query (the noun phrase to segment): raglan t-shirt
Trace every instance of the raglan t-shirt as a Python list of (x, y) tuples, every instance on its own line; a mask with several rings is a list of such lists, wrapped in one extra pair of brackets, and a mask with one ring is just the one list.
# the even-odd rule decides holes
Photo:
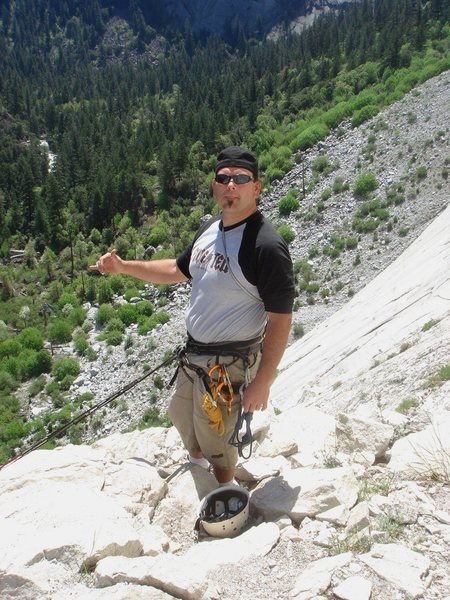
[(192, 281), (191, 302), (186, 314), (186, 325), (188, 333), (197, 341), (211, 344), (215, 343), (252, 340), (262, 334), (265, 327), (268, 312), (291, 313), (295, 294), (295, 288), (292, 263), (286, 243), (260, 212), (256, 211), (243, 222), (224, 228), (220, 216), (207, 221), (198, 231), (192, 243), (177, 259), (178, 268)]

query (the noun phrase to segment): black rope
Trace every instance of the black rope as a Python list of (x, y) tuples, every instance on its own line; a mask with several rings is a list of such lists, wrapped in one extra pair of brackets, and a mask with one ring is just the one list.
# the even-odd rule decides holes
[(0, 464), (0, 471), (6, 466), (13, 463), (27, 455), (33, 451), (41, 447), (49, 441), (67, 431), (70, 427), (79, 423), (86, 418), (89, 417), (98, 410), (125, 393), (153, 374), (162, 367), (166, 366), (178, 358), (179, 350), (177, 350), (174, 355), (167, 359), (152, 370), (146, 373), (142, 376), (132, 381), (116, 392), (106, 398), (95, 405), (84, 411), (64, 425), (48, 434), (44, 438), (37, 442), (27, 449), (19, 453), (4, 463)]

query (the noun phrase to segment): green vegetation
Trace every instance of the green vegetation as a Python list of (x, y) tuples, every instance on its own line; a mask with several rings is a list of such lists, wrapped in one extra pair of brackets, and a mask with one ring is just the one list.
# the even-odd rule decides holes
[(303, 337), (305, 333), (303, 324), (299, 322), (295, 322), (293, 325), (293, 335), (295, 339), (297, 339)]
[(416, 407), (418, 403), (416, 398), (412, 397), (404, 399), (401, 403), (400, 403), (396, 409), (396, 411), (402, 414), (408, 414), (412, 409)]
[(426, 332), (440, 322), (440, 320), (438, 319), (431, 319), (425, 323), (422, 328), (422, 332)]
[(360, 175), (357, 179), (354, 185), (353, 190), (354, 195), (358, 197), (366, 197), (372, 192), (377, 189), (378, 185), (378, 181), (373, 173), (368, 172)]
[(395, 475), (391, 475), (384, 477), (377, 480), (365, 479), (361, 480), (360, 489), (358, 495), (358, 502), (361, 502), (365, 500), (370, 500), (371, 497), (376, 494), (387, 495), (395, 488)]
[[(18, 0), (3, 5), (0, 17), (0, 117), (2, 140), (0, 147), (0, 457), (7, 457), (28, 435), (32, 439), (69, 418), (78, 405), (68, 402), (67, 390), (76, 375), (75, 361), (62, 370), (48, 349), (72, 342), (79, 358), (96, 358), (86, 336), (93, 324), (86, 320), (85, 302), (99, 303), (95, 324), (106, 343), (131, 346), (124, 327), (134, 323), (142, 336), (170, 319), (164, 308), (171, 287), (163, 285), (156, 309), (147, 299), (117, 308), (110, 303), (116, 293), (128, 299), (145, 297), (143, 284), (118, 275), (101, 277), (87, 269), (100, 254), (113, 247), (125, 258), (144, 258), (146, 249), (156, 250), (154, 257), (174, 256), (191, 240), (204, 215), (216, 211), (209, 192), (215, 154), (226, 144), (245, 144), (259, 154), (263, 178), (267, 184), (280, 178), (302, 158), (302, 154), (347, 119), (356, 127), (424, 81), (450, 67), (449, 3), (438, 1), (425, 6), (412, 0), (393, 0), (389, 3), (355, 3), (338, 13), (325, 15), (302, 33), (274, 41), (251, 37), (237, 24), (226, 40), (193, 34), (188, 30), (164, 40), (149, 23), (155, 12), (140, 2), (123, 12), (129, 35), (124, 46), (105, 43), (105, 30), (114, 26), (115, 7), (99, 0), (89, 3), (47, 3), (44, 12), (39, 0)], [(388, 206), (405, 201), (405, 191), (399, 184), (386, 192), (386, 202), (371, 197), (379, 185), (374, 174), (361, 172), (352, 190), (364, 202), (352, 225), (358, 234), (374, 230), (389, 218)], [(18, 385), (29, 380), (30, 397), (48, 394), (57, 412), (28, 424), (15, 395)], [(319, 291), (325, 301), (331, 290), (321, 287), (304, 264), (296, 274), (310, 304)], [(336, 167), (325, 153), (316, 159), (308, 190)], [(324, 252), (332, 257), (357, 246), (359, 237), (334, 237)], [(300, 195), (293, 190), (280, 203), (280, 216), (297, 211)], [(332, 191), (327, 187), (315, 208), (301, 218), (319, 220)], [(349, 189), (349, 182), (336, 176), (332, 190), (335, 195)], [(41, 138), (46, 138), (56, 159), (50, 167)], [(294, 238), (294, 231), (283, 223), (279, 231), (289, 244)], [(429, 175), (419, 166), (410, 171), (415, 183)], [(22, 261), (12, 263), (9, 252), (17, 248), (24, 251)], [(367, 159), (375, 152), (375, 140), (369, 137), (365, 154)], [(379, 119), (372, 127), (373, 134), (388, 125)], [(79, 440), (82, 427), (73, 428), (70, 439)], [(448, 178), (449, 157), (442, 168), (442, 178)], [(309, 258), (319, 257), (320, 248), (313, 248)], [(407, 229), (400, 228), (397, 235), (407, 235)]]
[(295, 238), (295, 233), (293, 229), (287, 225), (286, 224), (282, 224), (277, 227), (278, 232), (287, 244), (290, 244)]
[(380, 199), (376, 198), (368, 202), (363, 203), (356, 211), (353, 221), (352, 226), (355, 231), (360, 233), (374, 232), (382, 221), (387, 221), (390, 215), (387, 202), (382, 202)]
[(168, 415), (166, 412), (162, 412), (156, 407), (152, 406), (145, 411), (143, 415), (138, 424), (138, 429), (142, 430), (151, 427), (161, 426), (162, 427), (170, 427), (172, 424)]
[(286, 196), (283, 197), (279, 202), (278, 207), (280, 216), (287, 215), (298, 210), (299, 206), (298, 191), (291, 189)]
[(338, 257), (341, 253), (346, 250), (350, 250), (356, 248), (358, 244), (358, 237), (350, 236), (346, 238), (343, 238), (336, 234), (332, 234), (334, 235), (330, 236), (329, 242), (323, 249), (323, 253), (324, 255), (334, 259)]
[(450, 365), (443, 365), (434, 373), (430, 376), (424, 385), (425, 388), (432, 388), (437, 387), (441, 385), (446, 381), (450, 381)]

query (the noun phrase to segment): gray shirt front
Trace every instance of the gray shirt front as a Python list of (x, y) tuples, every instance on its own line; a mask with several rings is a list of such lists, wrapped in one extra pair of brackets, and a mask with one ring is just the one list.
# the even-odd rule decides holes
[(284, 313), (291, 312), (295, 291), (291, 260), (286, 244), (260, 212), (256, 211), (246, 220), (233, 226), (223, 229), (220, 217), (212, 219), (199, 229), (193, 242), (177, 260), (180, 270), (192, 280), (191, 302), (186, 314), (187, 331), (197, 341), (210, 344), (223, 342), (244, 341), (256, 338), (264, 332), (268, 311)]

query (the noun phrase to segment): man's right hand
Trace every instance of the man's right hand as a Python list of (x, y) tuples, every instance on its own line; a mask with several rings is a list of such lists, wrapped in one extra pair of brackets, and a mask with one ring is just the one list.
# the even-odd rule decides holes
[(106, 272), (114, 274), (118, 274), (123, 272), (123, 260), (116, 254), (116, 250), (112, 249), (111, 251), (101, 256), (95, 265), (91, 265), (88, 267), (92, 270), (98, 270), (101, 274)]

